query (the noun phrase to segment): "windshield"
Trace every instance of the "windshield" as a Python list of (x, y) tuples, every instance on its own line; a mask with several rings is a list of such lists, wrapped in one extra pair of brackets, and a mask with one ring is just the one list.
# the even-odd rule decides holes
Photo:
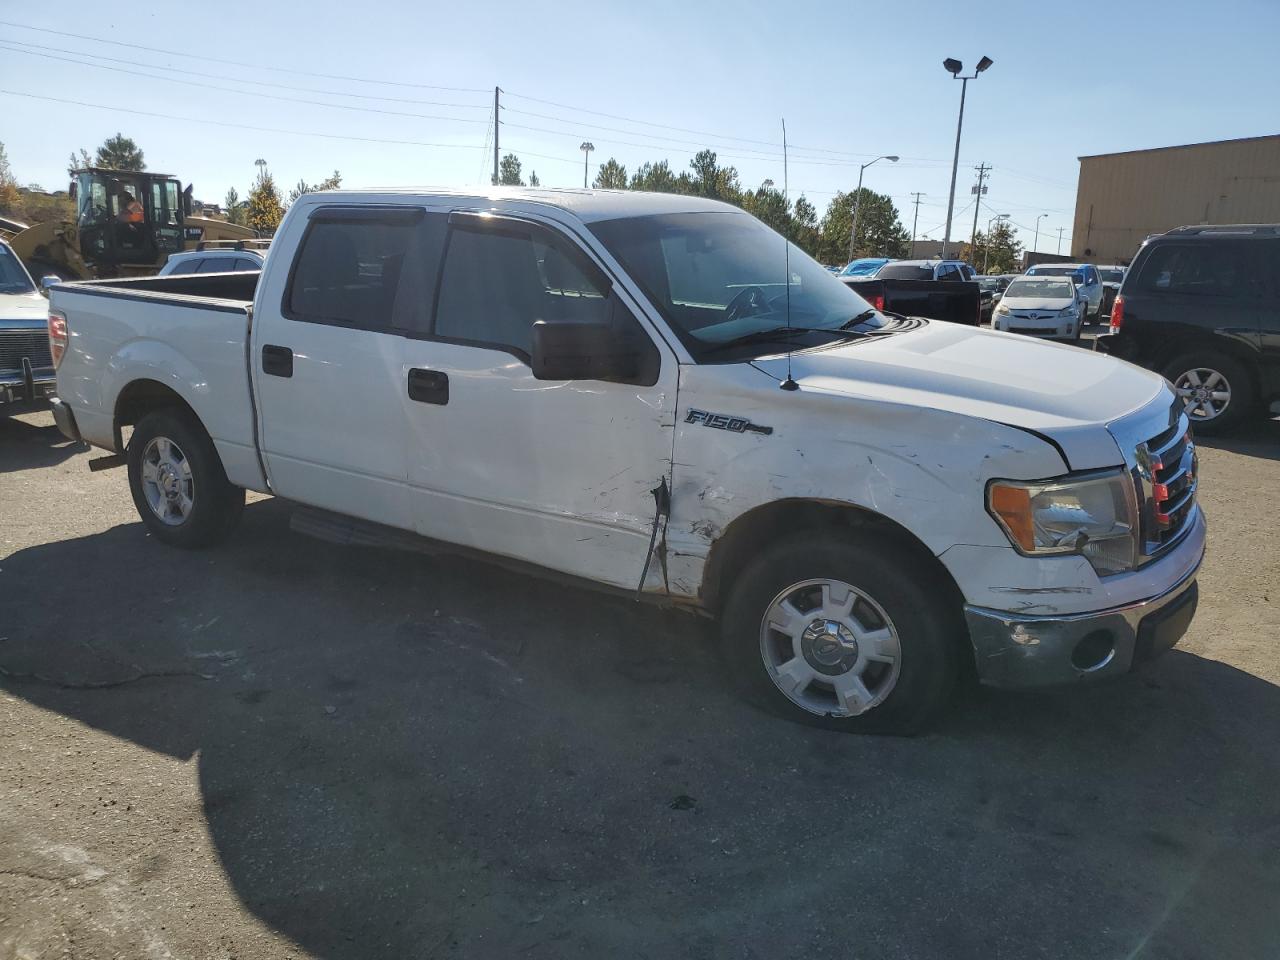
[(1071, 276), (1077, 272), (1075, 268), (1069, 267), (1035, 267), (1027, 274), (1038, 276)]
[(0, 246), (0, 293), (27, 293), (34, 292), (35, 288), (25, 269), (15, 254), (6, 246)]
[(981, 290), (997, 292), (1002, 288), (1002, 283), (998, 278), (990, 277), (979, 277), (977, 280)]
[(1110, 283), (1122, 283), (1126, 272), (1122, 269), (1100, 269), (1100, 273), (1103, 281)]
[(934, 266), (929, 264), (894, 263), (885, 265), (877, 276), (882, 279), (932, 280), (934, 276)]
[(707, 349), (757, 332), (788, 327), (837, 331), (857, 318), (856, 329), (863, 331), (882, 328), (885, 319), (841, 281), (793, 244), (790, 248), (790, 319), (787, 312), (788, 289), (783, 238), (752, 216), (737, 213), (699, 212), (624, 218), (592, 223), (590, 228), (641, 287), (691, 352), (701, 358)]
[(1025, 278), (1014, 281), (1005, 292), (1004, 299), (1008, 300), (1021, 298), (1040, 299), (1071, 299), (1074, 294), (1073, 286), (1069, 281), (1053, 278), (1038, 279), (1034, 278)]
[(879, 269), (889, 262), (886, 258), (865, 258), (850, 262), (839, 275), (844, 276), (874, 276)]

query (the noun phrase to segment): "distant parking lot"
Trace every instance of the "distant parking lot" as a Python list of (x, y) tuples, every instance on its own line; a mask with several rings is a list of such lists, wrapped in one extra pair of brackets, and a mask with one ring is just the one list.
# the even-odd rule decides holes
[(1201, 446), (1202, 494), (1211, 533), (1197, 618), (1182, 645), (1141, 673), (1104, 686), (1019, 696), (968, 690), (937, 732), (914, 740), (848, 737), (790, 725), (747, 707), (730, 693), (702, 621), (523, 577), (478, 563), (316, 543), (290, 531), (288, 504), (258, 497), (225, 547), (204, 554), (168, 550), (146, 538), (120, 471), (88, 473), (86, 451), (61, 439), (46, 412), (0, 420), (0, 957), (323, 957), (335, 960), (418, 957), (1214, 957), (1280, 957), (1280, 552), (1262, 505), (1280, 488), (1280, 422)]

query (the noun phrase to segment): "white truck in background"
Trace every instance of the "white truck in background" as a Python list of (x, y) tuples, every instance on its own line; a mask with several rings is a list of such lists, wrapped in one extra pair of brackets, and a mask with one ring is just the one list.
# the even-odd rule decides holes
[(1184, 412), (1163, 378), (1102, 355), (959, 325), (883, 314), (747, 213), (709, 200), (637, 193), (509, 189), (489, 192), (345, 192), (305, 194), (287, 213), (262, 272), (60, 285), (52, 290), (50, 329), (58, 368), (55, 415), (61, 429), (125, 460), (138, 514), (158, 541), (200, 547), (224, 537), (241, 512), (246, 488), (303, 504), (313, 529), (351, 540), (423, 538), (718, 616), (726, 655), (748, 694), (795, 719), (841, 729), (904, 733), (922, 729), (944, 706), (966, 659), (983, 682), (1015, 688), (1112, 676), (1177, 642), (1193, 616), (1206, 527), (1196, 500), (1195, 454)]

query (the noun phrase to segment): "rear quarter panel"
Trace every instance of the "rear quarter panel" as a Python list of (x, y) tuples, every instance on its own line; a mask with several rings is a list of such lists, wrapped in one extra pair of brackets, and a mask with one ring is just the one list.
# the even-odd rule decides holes
[(254, 449), (253, 419), (245, 356), (247, 313), (244, 304), (145, 295), (121, 296), (66, 285), (53, 291), (51, 308), (66, 314), (70, 338), (67, 352), (58, 371), (58, 396), (72, 408), (83, 436), (93, 444), (114, 450), (114, 422), (117, 400), (126, 387), (139, 380), (152, 380), (173, 390), (191, 407), (214, 441), (231, 481), (248, 487), (262, 486)]

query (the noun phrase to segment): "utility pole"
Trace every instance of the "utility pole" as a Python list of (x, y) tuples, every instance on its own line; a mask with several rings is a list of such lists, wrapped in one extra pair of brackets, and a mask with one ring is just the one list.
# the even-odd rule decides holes
[(1058, 230), (1059, 237), (1058, 238), (1057, 254), (1060, 256), (1061, 252), (1061, 247), (1062, 239), (1065, 228), (1061, 227)]
[(914, 260), (916, 236), (916, 232), (918, 221), (918, 211), (920, 203), (920, 199), (924, 194), (920, 192), (916, 192), (911, 194), (914, 198), (914, 209), (912, 233), (911, 248), (911, 258)]
[(500, 88), (495, 84), (494, 94), (493, 166), (492, 177), (492, 184), (496, 186), (499, 182), (499, 130), (500, 124), (499, 117), (500, 105), (499, 100)]
[(984, 163), (975, 169), (978, 173), (978, 180), (976, 186), (971, 190), (975, 195), (975, 206), (974, 219), (971, 237), (971, 256), (976, 247), (976, 231), (982, 199), (985, 194), (983, 183), (991, 168)]

